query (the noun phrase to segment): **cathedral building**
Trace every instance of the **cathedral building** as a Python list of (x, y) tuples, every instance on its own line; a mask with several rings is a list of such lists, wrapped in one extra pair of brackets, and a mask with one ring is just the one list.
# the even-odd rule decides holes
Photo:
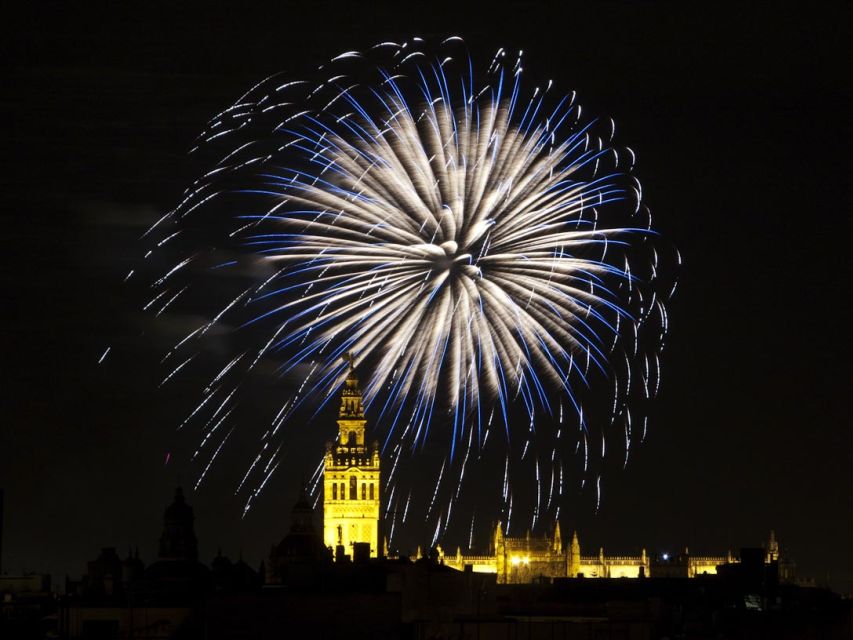
[(365, 441), (366, 422), (359, 383), (351, 363), (349, 374), (344, 385), (338, 419), (338, 437), (336, 442), (327, 444), (324, 469), (323, 534), (324, 543), (335, 552), (335, 557), (354, 556), (359, 548), (369, 545), (369, 556), (374, 558), (379, 555), (380, 485), (380, 460), (378, 442), (368, 447)]
[[(694, 556), (687, 550), (672, 557), (666, 554), (658, 558), (650, 556), (644, 548), (637, 556), (619, 556), (605, 555), (603, 547), (594, 555), (582, 555), (577, 532), (573, 533), (570, 543), (564, 547), (559, 522), (555, 522), (552, 533), (537, 538), (528, 533), (521, 537), (505, 537), (501, 522), (495, 527), (488, 555), (464, 555), (458, 547), (455, 555), (446, 554), (439, 548), (439, 560), (454, 569), (463, 570), (469, 565), (474, 572), (496, 573), (498, 584), (528, 583), (540, 578), (572, 577), (599, 578), (683, 577), (690, 578), (705, 574), (716, 574), (718, 565), (729, 564), (737, 561), (731, 554), (716, 556)], [(777, 559), (779, 549), (772, 531), (766, 562)]]

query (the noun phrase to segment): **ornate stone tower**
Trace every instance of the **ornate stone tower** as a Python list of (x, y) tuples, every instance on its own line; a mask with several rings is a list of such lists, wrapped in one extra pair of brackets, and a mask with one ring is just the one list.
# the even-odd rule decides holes
[(342, 552), (352, 557), (354, 543), (370, 543), (370, 557), (376, 557), (379, 549), (380, 485), (380, 460), (377, 443), (368, 449), (365, 443), (365, 420), (360, 387), (350, 357), (350, 371), (343, 389), (338, 421), (339, 431), (337, 443), (328, 445), (325, 459), (324, 482), (324, 543), (339, 555), (338, 547), (342, 547)]

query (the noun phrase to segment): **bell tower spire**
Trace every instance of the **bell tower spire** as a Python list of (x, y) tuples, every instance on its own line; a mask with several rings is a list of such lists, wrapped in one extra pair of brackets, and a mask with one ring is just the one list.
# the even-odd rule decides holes
[(354, 366), (354, 354), (348, 353), (344, 358), (349, 364), (348, 374), (343, 386), (338, 420), (339, 430), (339, 444), (350, 445), (350, 438), (354, 435), (357, 441), (353, 443), (364, 447), (364, 428), (366, 423), (364, 412), (362, 394)]

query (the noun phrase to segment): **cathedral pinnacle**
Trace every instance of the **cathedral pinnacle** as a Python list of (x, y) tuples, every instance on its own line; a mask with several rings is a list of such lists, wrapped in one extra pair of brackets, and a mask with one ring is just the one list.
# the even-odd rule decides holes
[(775, 535), (775, 531), (771, 529), (766, 551), (766, 561), (770, 562), (774, 560), (778, 560), (779, 556), (779, 545)]

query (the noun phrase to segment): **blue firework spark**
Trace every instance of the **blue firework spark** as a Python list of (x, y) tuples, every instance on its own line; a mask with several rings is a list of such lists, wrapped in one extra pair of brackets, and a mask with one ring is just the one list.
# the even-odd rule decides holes
[[(438, 537), (447, 529), (464, 481), (490, 446), (503, 457), (503, 481), (497, 484), (505, 521), (513, 517), (513, 481), (520, 472), (535, 480), (531, 525), (546, 515), (558, 516), (565, 489), (566, 466), (579, 458), (583, 483), (592, 475), (597, 492), (601, 482), (589, 459), (604, 457), (609, 435), (619, 433), (625, 458), (645, 432), (644, 404), (657, 393), (672, 271), (659, 257), (659, 242), (632, 170), (634, 152), (613, 145), (613, 123), (586, 117), (572, 94), (557, 93), (552, 82), (528, 81), (521, 55), (500, 50), (479, 74), (459, 37), (434, 44), (416, 38), (402, 44), (384, 42), (365, 52), (344, 52), (301, 81), (275, 76), (258, 84), (208, 124), (197, 149), (212, 158), (212, 168), (191, 186), (180, 205), (155, 224), (146, 235), (160, 252), (180, 242), (179, 256), (154, 278), (146, 309), (158, 315), (184, 302), (201, 283), (200, 273), (241, 273), (246, 284), (223, 301), (168, 352), (166, 383), (205, 349), (205, 337), (225, 329), (249, 336), (247, 349), (228, 355), (201, 391), (199, 403), (184, 422), (201, 424), (199, 484), (234, 430), (231, 416), (248, 372), (266, 362), (299, 385), (264, 429), (259, 450), (238, 485), (249, 509), (276, 469), (287, 446), (285, 423), (304, 405), (317, 410), (336, 395), (348, 372), (344, 354), (353, 353), (364, 378), (365, 403), (379, 431), (389, 474), (385, 485), (392, 531), (412, 503), (413, 481), (401, 472), (430, 438), (442, 441), (446, 455), (420, 511)], [(607, 388), (607, 412), (590, 412), (589, 388)], [(205, 305), (217, 296), (205, 283)], [(527, 417), (520, 425), (515, 406)]]

